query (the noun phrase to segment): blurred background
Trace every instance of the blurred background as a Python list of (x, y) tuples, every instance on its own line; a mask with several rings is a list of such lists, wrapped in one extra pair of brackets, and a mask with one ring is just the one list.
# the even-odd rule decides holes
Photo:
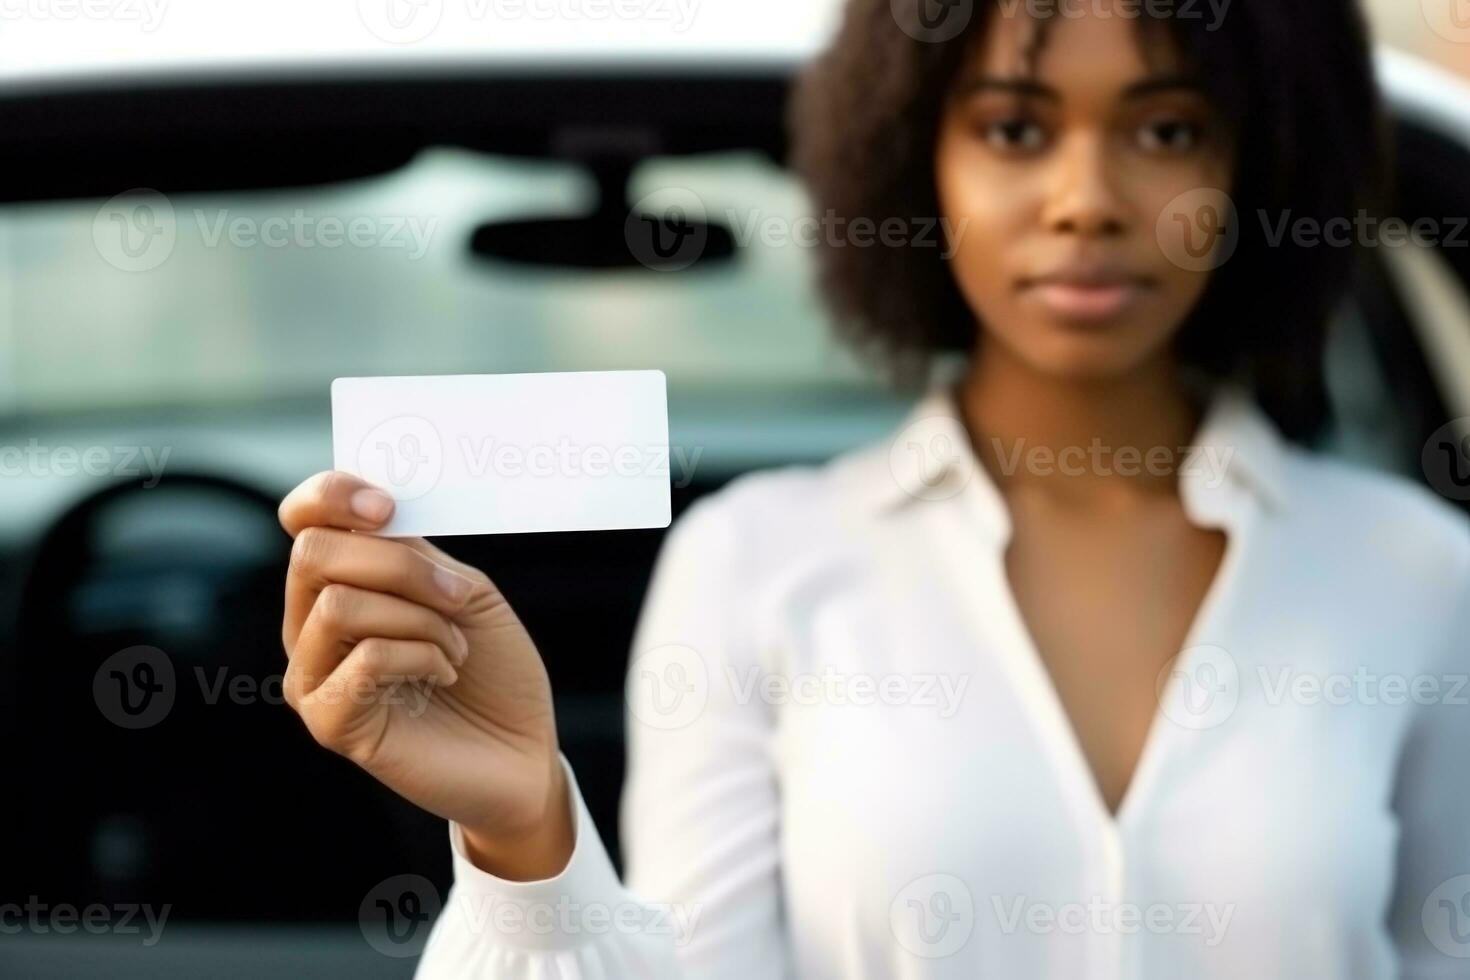
[[(310, 7), (285, 0), (100, 0), (90, 7), (25, 0), (0, 14), (0, 486), (0, 721), (10, 750), (0, 837), (0, 976), (407, 977), (450, 876), (445, 828), (316, 746), (280, 698), (280, 601), (289, 541), (276, 525), (275, 504), (294, 483), (331, 464), (329, 384), (335, 376), (657, 368), (669, 376), (675, 512), (747, 469), (821, 460), (887, 432), (912, 395), (889, 390), (834, 343), (813, 286), (812, 250), (790, 234), (808, 204), (785, 168), (784, 102), (791, 75), (836, 24), (838, 0), (639, 0), (622, 6), (461, 0), (361, 0)], [(1470, 480), (1435, 462), (1450, 421), (1470, 414), (1470, 247), (1381, 248), (1334, 331), (1331, 366), (1338, 421), (1322, 449), (1418, 478), (1456, 501), (1470, 500)], [(457, 538), (441, 543), (494, 575), (540, 644), (552, 675), (564, 748), (615, 858), (626, 650), (662, 531)], [(1400, 153), (1398, 216), (1452, 222), (1470, 211), (1470, 6), (1462, 0), (1375, 0), (1371, 5)], [(694, 248), (664, 248), (656, 232), (676, 219)], [(383, 918), (383, 902), (408, 914), (397, 927)]]
[(1422, 2), (1401, 2), (1397, 0), (1368, 0), (1364, 5), (1380, 42), (1422, 58), (1465, 76), (1470, 76), (1470, 47), (1465, 44), (1463, 33), (1470, 28), (1470, 11), (1457, 4), (1426, 0)]

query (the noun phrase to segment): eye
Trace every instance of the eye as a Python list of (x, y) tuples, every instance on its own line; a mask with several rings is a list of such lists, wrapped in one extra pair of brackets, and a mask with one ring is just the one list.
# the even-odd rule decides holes
[(1177, 153), (1190, 151), (1198, 147), (1202, 138), (1202, 127), (1191, 121), (1180, 119), (1166, 119), (1141, 126), (1139, 133), (1139, 142), (1146, 150)]
[(1045, 144), (1046, 135), (1042, 127), (1032, 120), (1020, 116), (987, 123), (981, 127), (981, 134), (988, 146), (1004, 152), (1030, 152), (1041, 148)]

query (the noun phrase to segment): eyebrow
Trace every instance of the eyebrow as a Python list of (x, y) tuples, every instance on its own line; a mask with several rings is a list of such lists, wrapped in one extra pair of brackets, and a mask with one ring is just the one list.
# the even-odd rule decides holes
[[(956, 94), (961, 99), (982, 91), (995, 91), (1051, 101), (1060, 101), (1060, 95), (1054, 88), (1033, 79), (1013, 77), (980, 76), (967, 79), (959, 85)], [(1136, 99), (1160, 93), (1182, 90), (1199, 93), (1204, 92), (1204, 85), (1198, 77), (1180, 74), (1154, 76), (1132, 84), (1125, 89), (1123, 95), (1124, 99)]]

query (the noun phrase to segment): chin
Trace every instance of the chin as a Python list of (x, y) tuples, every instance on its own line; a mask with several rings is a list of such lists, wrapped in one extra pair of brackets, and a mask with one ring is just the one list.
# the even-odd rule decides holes
[(1125, 331), (1103, 325), (1080, 328), (1068, 326), (1038, 325), (1036, 332), (1014, 347), (1020, 358), (1038, 373), (1067, 380), (1104, 380), (1128, 375), (1149, 361), (1157, 346), (1128, 335)]

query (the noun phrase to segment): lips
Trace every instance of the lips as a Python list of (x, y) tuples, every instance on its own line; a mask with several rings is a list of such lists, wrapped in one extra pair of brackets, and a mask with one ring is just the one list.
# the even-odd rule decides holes
[(1022, 291), (1058, 319), (1085, 322), (1109, 320), (1126, 313), (1153, 284), (1149, 279), (1118, 270), (1098, 268), (1068, 270), (1021, 281)]

